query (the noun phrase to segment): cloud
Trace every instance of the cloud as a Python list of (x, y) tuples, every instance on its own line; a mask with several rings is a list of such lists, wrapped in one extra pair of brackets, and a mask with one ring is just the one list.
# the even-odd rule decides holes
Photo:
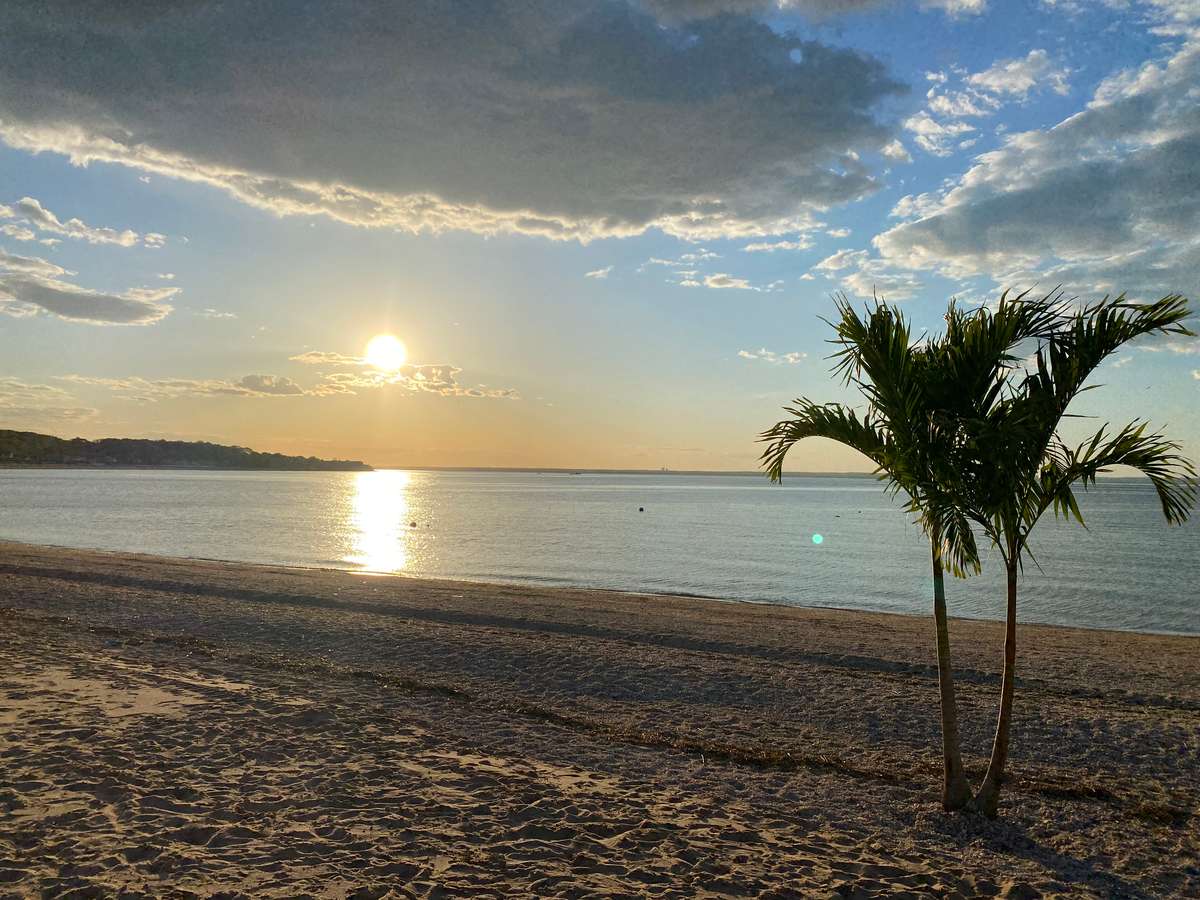
[(1193, 355), (1200, 354), (1200, 338), (1172, 338), (1165, 341), (1160, 341), (1141, 345), (1139, 349), (1156, 352), (1164, 350), (1183, 355)]
[(920, 111), (904, 121), (904, 127), (912, 133), (917, 144), (933, 155), (945, 157), (951, 154), (961, 136), (974, 131), (974, 127), (962, 122), (941, 123), (932, 118), (927, 111)]
[(886, 261), (878, 258), (871, 258), (869, 252), (864, 250), (840, 250), (812, 266), (814, 270), (826, 273), (838, 273), (843, 288), (850, 293), (866, 298), (876, 296), (893, 301), (910, 300), (924, 285), (910, 272), (898, 271)]
[(877, 297), (896, 302), (910, 299), (922, 289), (923, 283), (910, 272), (897, 271), (889, 267), (886, 262), (876, 259), (862, 261), (857, 270), (843, 277), (842, 285), (847, 291), (863, 298)]
[(12, 239), (20, 241), (31, 241), (36, 239), (36, 232), (26, 227), (10, 223), (0, 226), (0, 233)]
[(760, 252), (793, 251), (810, 249), (813, 245), (812, 241), (806, 237), (802, 237), (796, 240), (791, 241), (761, 242), (748, 244), (741, 249), (745, 252)]
[(873, 240), (882, 258), (902, 267), (933, 270), (957, 279), (985, 274), (1004, 285), (1063, 284), (1072, 293), (1106, 292), (1125, 289), (1142, 297), (1191, 290), (1200, 267), (1200, 129), (1200, 39), (1192, 39), (1167, 60), (1124, 71), (1100, 83), (1089, 106), (1049, 129), (1009, 135), (1001, 148), (978, 156), (974, 165), (944, 190), (905, 201), (892, 212), (918, 216), (879, 235)]
[(64, 222), (34, 198), (24, 197), (12, 207), (0, 206), (0, 216), (20, 218), (41, 231), (81, 240), (94, 244), (111, 244), (126, 247), (136, 246), (139, 236), (132, 230), (119, 231), (113, 228), (89, 226), (77, 218), (72, 218)]
[(972, 15), (979, 15), (987, 10), (987, 0), (922, 0), (921, 4), (922, 8), (939, 10), (952, 17), (958, 17)]
[(370, 365), (364, 358), (347, 355), (330, 351), (317, 351), (313, 350), (289, 357), (290, 361), (298, 362), (308, 365), (337, 365), (366, 366)]
[(0, 270), (0, 312), (22, 316), (29, 315), (34, 307), (68, 320), (103, 325), (145, 325), (159, 321), (171, 312), (172, 306), (161, 301), (177, 292), (178, 288), (158, 289), (131, 289), (119, 295), (96, 291), (50, 277), (34, 274), (21, 274), (19, 269), (9, 275)]
[(230, 312), (217, 310), (212, 308), (205, 308), (193, 313), (201, 318), (214, 319), (237, 319), (237, 314)]
[(160, 279), (165, 280), (174, 280), (177, 276), (173, 273), (160, 273), (156, 276)]
[(902, 142), (898, 140), (892, 140), (881, 149), (881, 152), (884, 157), (900, 162), (907, 163), (912, 163), (912, 156)]
[(355, 367), (358, 371), (324, 373), (322, 382), (313, 391), (327, 390), (331, 393), (354, 393), (359, 389), (372, 389), (395, 386), (416, 392), (436, 393), (445, 396), (520, 399), (519, 392), (514, 389), (501, 388), (496, 389), (481, 385), (467, 388), (458, 382), (457, 377), (463, 370), (459, 367), (446, 364), (407, 364), (395, 370), (377, 370), (366, 359), (330, 351), (311, 350), (291, 357), (288, 360), (304, 364), (337, 367)]
[(1200, 380), (1200, 369), (1192, 370), (1192, 377), (1196, 380)]
[(737, 355), (742, 358), (752, 360), (759, 360), (773, 364), (785, 364), (794, 365), (799, 363), (807, 357), (806, 353), (798, 352), (777, 353), (761, 347), (758, 351), (739, 350)]
[(29, 257), (12, 254), (0, 249), (0, 270), (47, 277), (54, 277), (73, 274), (61, 266), (39, 257)]
[(136, 376), (112, 378), (72, 374), (57, 377), (58, 380), (81, 385), (104, 388), (138, 402), (155, 402), (189, 396), (282, 397), (299, 396), (318, 393), (304, 389), (286, 376), (252, 374), (235, 381), (212, 379), (170, 378), (148, 379)]
[(585, 274), (585, 278), (602, 280), (607, 278), (612, 271), (614, 267), (611, 265), (603, 268), (590, 271)]
[(514, 389), (495, 389), (482, 385), (471, 387), (461, 385), (456, 379), (463, 369), (450, 365), (406, 365), (395, 371), (386, 372), (377, 370), (326, 374), (324, 385), (339, 392), (351, 393), (364, 389), (368, 390), (394, 386), (413, 392), (482, 399), (520, 399), (520, 393)]
[[(892, 0), (640, 0), (640, 5), (665, 23), (687, 22), (726, 14), (743, 15), (767, 15), (775, 13), (797, 12), (812, 20), (823, 20), (838, 16), (864, 12), (892, 5)], [(986, 10), (986, 0), (922, 0), (921, 8), (941, 11), (951, 16), (976, 15)]]
[(167, 241), (166, 236), (159, 233), (151, 232), (145, 234), (143, 240), (144, 245), (149, 248), (156, 249), (163, 247)]
[(926, 77), (933, 85), (927, 92), (927, 108), (905, 120), (905, 128), (914, 133), (918, 145), (928, 152), (938, 156), (948, 156), (956, 149), (966, 149), (977, 143), (978, 137), (962, 139), (975, 128), (957, 120), (992, 116), (1011, 100), (1024, 102), (1033, 90), (1048, 88), (1061, 95), (1068, 93), (1068, 69), (1054, 65), (1045, 49), (1033, 49), (1025, 57), (999, 60), (987, 69), (973, 74), (968, 74), (958, 68), (952, 70), (955, 78), (961, 79), (961, 89), (946, 88), (951, 76), (945, 72), (927, 73)]
[(513, 232), (576, 240), (635, 235), (652, 228), (691, 239), (794, 233), (811, 212), (864, 197), (879, 188), (873, 173), (857, 158), (887, 146), (895, 137), (878, 115), (886, 100), (905, 91), (873, 56), (773, 29), (745, 15), (703, 17), (684, 26), (661, 22), (635, 5), (597, 0), (495, 2), (469, 14), (440, 0), (405, 3), (298, 0), (281, 16), (277, 4), (162, 4), (136, 17), (118, 0), (79, 4), (49, 0), (43, 7), (7, 7), (0, 37), (0, 139), (15, 149), (62, 154), (78, 165), (104, 162), (214, 186), (245, 203), (281, 215), (322, 215), (353, 225), (415, 231)]
[(849, 237), (852, 232), (850, 228), (844, 227), (839, 228), (830, 229), (825, 232), (828, 236), (841, 239), (844, 238)]
[(859, 260), (864, 260), (868, 256), (867, 251), (842, 249), (814, 264), (813, 268), (820, 271), (838, 271), (857, 264)]
[(6, 425), (80, 421), (92, 418), (97, 411), (91, 408), (64, 405), (74, 401), (73, 397), (63, 389), (50, 385), (29, 383), (14, 377), (0, 377), (0, 422)]
[(1033, 49), (1025, 57), (998, 61), (986, 70), (970, 75), (966, 80), (967, 84), (984, 93), (1014, 96), (1024, 99), (1033, 89), (1047, 87), (1060, 95), (1068, 93), (1069, 87), (1067, 81), (1068, 69), (1055, 66), (1044, 49)]
[(764, 285), (755, 285), (747, 279), (731, 275), (727, 273), (715, 273), (702, 275), (696, 272), (679, 272), (680, 279), (677, 283), (684, 287), (700, 287), (719, 290), (744, 290), (763, 293), (769, 293), (781, 290), (785, 282), (781, 280), (773, 281)]
[(726, 14), (741, 15), (754, 15), (796, 11), (817, 19), (864, 11), (884, 5), (889, 0), (640, 0), (640, 5), (663, 22), (670, 23), (688, 22)]
[(746, 279), (735, 277), (725, 273), (718, 273), (710, 275), (706, 275), (703, 280), (703, 286), (714, 289), (726, 289), (753, 290), (753, 287)]
[(284, 376), (255, 374), (244, 376), (236, 385), (254, 393), (281, 396), (292, 396), (301, 395), (306, 392), (295, 382)]

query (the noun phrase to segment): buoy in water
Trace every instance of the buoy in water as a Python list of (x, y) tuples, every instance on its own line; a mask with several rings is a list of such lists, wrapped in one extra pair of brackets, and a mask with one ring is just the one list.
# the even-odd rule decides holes
[(644, 507), (639, 507), (639, 512), (644, 512)]

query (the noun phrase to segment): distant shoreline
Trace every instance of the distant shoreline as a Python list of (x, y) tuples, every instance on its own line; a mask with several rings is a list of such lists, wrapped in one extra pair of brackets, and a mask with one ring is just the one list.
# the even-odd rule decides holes
[(223, 471), (246, 472), (328, 472), (333, 471), (364, 472), (375, 471), (375, 468), (365, 464), (341, 467), (330, 465), (307, 467), (241, 467), (186, 465), (85, 464), (23, 463), (0, 462), (0, 469), (39, 470), (141, 470), (164, 471)]
[[(0, 461), (0, 469), (110, 470), (270, 472), (332, 472), (409, 471), (459, 473), (492, 473), (537, 474), (563, 476), (588, 475), (707, 476), (730, 476), (764, 478), (764, 472), (751, 470), (716, 470), (588, 469), (517, 467), (457, 467), (382, 465), (376, 466), (365, 464), (338, 468), (327, 465), (310, 468), (227, 467), (183, 465), (79, 464), (52, 464), (16, 463)], [(801, 478), (852, 478), (876, 481), (878, 476), (867, 472), (784, 472), (784, 479)], [(1099, 481), (1140, 481), (1140, 476), (1100, 474)]]

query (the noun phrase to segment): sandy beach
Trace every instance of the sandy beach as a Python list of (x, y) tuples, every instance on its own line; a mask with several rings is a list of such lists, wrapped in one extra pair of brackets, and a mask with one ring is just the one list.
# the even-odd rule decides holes
[[(664, 597), (425, 580), (0, 544), (0, 896), (349, 896), (1200, 897), (1200, 639), (1023, 626), (1010, 781), (998, 822), (942, 814), (937, 804), (940, 764), (932, 627), (929, 619)], [(967, 757), (975, 779), (986, 761), (996, 701), (1002, 628), (997, 622), (951, 622)]]

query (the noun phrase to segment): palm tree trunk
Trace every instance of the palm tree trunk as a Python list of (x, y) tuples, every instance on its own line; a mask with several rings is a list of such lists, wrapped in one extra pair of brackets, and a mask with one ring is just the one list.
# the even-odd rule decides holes
[(996, 818), (1000, 789), (1003, 782), (1005, 765), (1007, 759), (1015, 680), (1017, 568), (1016, 560), (1011, 558), (1007, 565), (1007, 607), (1003, 674), (1002, 679), (1000, 708), (992, 752), (988, 768), (974, 803), (977, 810), (990, 818)]
[(940, 697), (944, 768), (942, 804), (946, 812), (962, 809), (970, 800), (970, 789), (965, 777), (961, 756), (957, 708), (950, 655), (944, 577), (939, 548), (940, 540), (931, 540), (934, 590), (934, 612)]

